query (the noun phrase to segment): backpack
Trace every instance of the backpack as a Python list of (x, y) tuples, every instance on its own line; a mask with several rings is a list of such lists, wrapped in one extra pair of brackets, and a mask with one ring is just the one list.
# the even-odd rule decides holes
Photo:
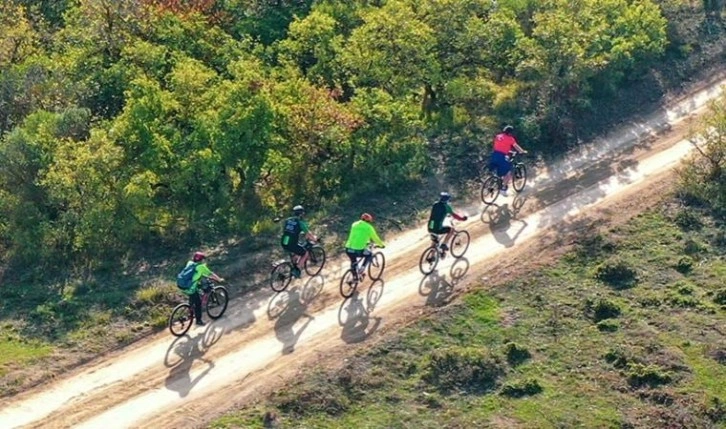
[(178, 274), (176, 284), (181, 289), (189, 289), (193, 283), (193, 279), (198, 263), (187, 264)]

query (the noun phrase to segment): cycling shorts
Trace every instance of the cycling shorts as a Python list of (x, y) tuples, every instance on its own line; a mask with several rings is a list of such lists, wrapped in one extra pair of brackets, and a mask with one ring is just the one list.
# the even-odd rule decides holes
[(291, 253), (302, 256), (306, 253), (306, 251), (304, 247), (297, 243), (289, 243), (291, 244), (281, 246), (285, 249), (285, 250)]
[(490, 169), (495, 169), (498, 176), (502, 177), (508, 174), (512, 170), (512, 166), (511, 162), (507, 158), (508, 154), (503, 153), (494, 151), (492, 154), (490, 164)]
[(433, 229), (429, 228), (428, 231), (430, 233), (442, 235), (440, 234), (447, 234), (451, 231), (451, 227), (449, 226), (443, 226), (437, 229)]

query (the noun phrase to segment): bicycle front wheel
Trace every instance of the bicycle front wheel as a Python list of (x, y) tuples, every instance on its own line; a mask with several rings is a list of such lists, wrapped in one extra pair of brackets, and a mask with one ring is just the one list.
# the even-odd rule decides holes
[(309, 250), (309, 255), (305, 263), (304, 269), (309, 276), (316, 276), (322, 269), (325, 263), (326, 259), (326, 255), (324, 250), (321, 246), (312, 246)]
[(512, 182), (513, 187), (516, 192), (520, 192), (524, 189), (527, 179), (526, 165), (519, 163), (514, 166), (513, 175), (513, 184)]
[(173, 336), (180, 337), (187, 333), (194, 321), (194, 317), (192, 307), (187, 303), (183, 303), (176, 306), (173, 310), (168, 321), (168, 327)]
[(439, 261), (439, 253), (437, 247), (431, 246), (426, 249), (423, 253), (420, 258), (419, 265), (420, 271), (425, 275), (429, 275), (435, 270), (437, 265)]
[(380, 279), (383, 273), (385, 266), (385, 257), (382, 252), (376, 252), (372, 257), (371, 262), (368, 267), (368, 273), (371, 280), (375, 281)]
[(500, 191), (500, 179), (495, 176), (491, 175), (482, 183), (481, 194), (481, 198), (483, 203), (489, 205), (493, 204), (499, 195)]
[(285, 290), (288, 286), (291, 281), (292, 277), (292, 264), (288, 262), (283, 262), (273, 268), (270, 281), (272, 290), (276, 292), (281, 292)]
[(347, 298), (351, 297), (354, 293), (358, 285), (358, 281), (354, 272), (351, 268), (344, 273), (346, 274), (341, 278), (340, 287), (340, 292), (342, 297)]
[(227, 309), (228, 301), (228, 292), (224, 286), (215, 286), (209, 293), (206, 306), (206, 312), (211, 319), (217, 319), (221, 317)]
[(468, 249), (470, 242), (470, 236), (468, 232), (464, 230), (460, 231), (457, 231), (453, 237), (451, 243), (451, 247), (450, 251), (453, 256), (458, 259), (462, 257)]

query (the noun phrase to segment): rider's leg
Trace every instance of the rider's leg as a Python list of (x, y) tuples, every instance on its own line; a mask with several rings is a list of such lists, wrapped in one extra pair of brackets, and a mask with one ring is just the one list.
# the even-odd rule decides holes
[(202, 311), (201, 298), (197, 290), (193, 293), (189, 295), (189, 302), (192, 307), (194, 311), (196, 322), (198, 324), (203, 324), (202, 317)]
[(370, 265), (370, 264), (372, 260), (372, 252), (371, 252), (367, 249), (366, 249), (362, 251), (362, 255), (365, 259), (364, 265), (366, 266)]
[(298, 258), (298, 264), (297, 262), (298, 267), (304, 267), (307, 260), (309, 256), (309, 251), (306, 250), (304, 254), (300, 255)]

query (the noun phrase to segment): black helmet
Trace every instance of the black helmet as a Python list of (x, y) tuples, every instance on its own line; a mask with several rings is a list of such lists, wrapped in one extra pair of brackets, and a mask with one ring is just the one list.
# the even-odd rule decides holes
[(297, 216), (301, 215), (305, 213), (305, 210), (303, 206), (301, 205), (296, 205), (293, 209), (293, 213)]
[(514, 127), (510, 125), (505, 125), (503, 129), (503, 132), (507, 134), (511, 134), (514, 130)]
[(441, 192), (440, 195), (440, 201), (443, 202), (447, 202), (451, 199), (451, 195), (447, 192)]

